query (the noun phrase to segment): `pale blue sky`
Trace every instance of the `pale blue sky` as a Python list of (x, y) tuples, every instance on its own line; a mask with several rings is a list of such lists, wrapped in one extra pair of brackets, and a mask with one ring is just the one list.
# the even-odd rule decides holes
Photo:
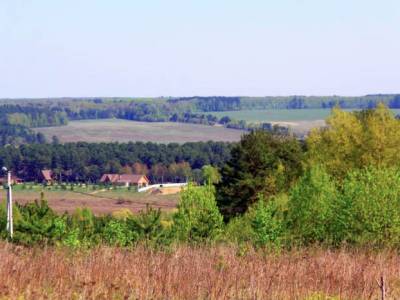
[(250, 0), (244, 1), (226, 0), (169, 1), (142, 0), (0, 0), (0, 97), (122, 96), (259, 95), (360, 95), (370, 93), (400, 93), (400, 0)]

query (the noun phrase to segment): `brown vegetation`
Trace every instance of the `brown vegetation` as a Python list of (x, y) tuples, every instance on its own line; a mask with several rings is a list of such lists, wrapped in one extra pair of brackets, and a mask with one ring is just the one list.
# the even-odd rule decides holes
[[(146, 209), (146, 205), (148, 204), (157, 209), (166, 210), (170, 210), (175, 208), (179, 198), (179, 194), (157, 194), (141, 193), (126, 191), (103, 191), (99, 190), (95, 193), (91, 192), (90, 193), (82, 193), (71, 191), (45, 191), (44, 195), (50, 207), (56, 212), (61, 214), (65, 212), (72, 213), (78, 208), (89, 208), (94, 214), (99, 215), (111, 213), (123, 209), (128, 209), (134, 213)], [(14, 201), (21, 204), (25, 204), (40, 198), (40, 191), (34, 191), (24, 190), (22, 191), (14, 191), (13, 194)], [(6, 199), (6, 195), (5, 190), (0, 190), (0, 201)]]
[(324, 299), (328, 296), (334, 296), (340, 299), (378, 299), (380, 294), (377, 280), (383, 275), (388, 288), (387, 297), (399, 299), (400, 293), (400, 255), (393, 253), (373, 253), (354, 251), (302, 250), (279, 254), (265, 254), (252, 251), (242, 255), (238, 249), (231, 247), (194, 248), (181, 246), (170, 252), (157, 252), (140, 247), (130, 250), (104, 247), (92, 250), (75, 252), (64, 249), (49, 248), (41, 249), (26, 249), (3, 243), (0, 247), (0, 297), (11, 298), (38, 299), (43, 298), (62, 299)]

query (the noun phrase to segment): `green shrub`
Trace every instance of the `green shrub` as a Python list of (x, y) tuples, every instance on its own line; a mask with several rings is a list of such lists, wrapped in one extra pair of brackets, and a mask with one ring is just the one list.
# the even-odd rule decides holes
[(69, 230), (65, 235), (62, 240), (62, 245), (67, 246), (71, 248), (78, 248), (81, 244), (79, 237), (79, 230), (78, 228), (74, 228), (74, 229)]
[(114, 246), (118, 246), (122, 247), (132, 245), (137, 239), (137, 235), (134, 231), (130, 231), (127, 226), (126, 222), (119, 220), (114, 219), (109, 222), (105, 226), (102, 234), (103, 238), (109, 245)]
[(37, 201), (23, 205), (17, 205), (13, 206), (18, 210), (19, 215), (17, 218), (14, 212), (14, 241), (22, 244), (31, 245), (39, 243), (44, 244), (51, 243), (62, 238), (63, 232), (60, 231), (63, 230), (63, 217), (59, 217), (51, 210), (46, 201), (42, 197), (41, 201)]
[(145, 211), (140, 211), (138, 215), (129, 217), (125, 220), (130, 231), (136, 233), (139, 240), (144, 241), (147, 245), (152, 244), (152, 245), (159, 244), (169, 244), (170, 240), (168, 235), (169, 233), (164, 228), (161, 221), (161, 209), (154, 209), (147, 205)]
[(400, 247), (400, 171), (393, 169), (370, 168), (353, 172), (348, 175), (343, 184), (342, 198), (344, 205), (342, 212), (337, 212), (342, 214), (342, 223), (346, 225), (347, 230), (350, 234), (346, 237), (348, 242), (363, 245), (370, 245), (378, 247), (389, 246)]
[(228, 224), (225, 227), (223, 236), (220, 238), (224, 241), (236, 244), (252, 243), (254, 239), (254, 234), (253, 229), (251, 225), (251, 214), (252, 213), (248, 212), (241, 216), (235, 217), (229, 220)]
[(193, 242), (210, 241), (214, 240), (222, 233), (223, 225), (223, 218), (218, 209), (215, 199), (214, 190), (208, 186), (204, 187), (194, 187), (193, 185), (189, 185), (181, 194), (181, 198), (178, 206), (178, 210), (173, 218), (174, 222), (173, 229), (174, 233), (178, 240), (182, 241)]
[(293, 241), (301, 245), (307, 245), (315, 243), (321, 243), (326, 242), (330, 243), (337, 239), (335, 232), (335, 218), (337, 217), (338, 195), (335, 184), (323, 168), (316, 166), (306, 171), (297, 184), (290, 190), (289, 194), (288, 209), (286, 217), (286, 227)]
[(251, 225), (254, 233), (253, 236), (255, 245), (261, 247), (266, 247), (273, 248), (280, 247), (282, 240), (283, 228), (283, 224), (282, 219), (276, 202), (273, 198), (266, 202), (261, 196), (258, 201), (254, 207), (254, 211), (252, 215), (251, 221)]

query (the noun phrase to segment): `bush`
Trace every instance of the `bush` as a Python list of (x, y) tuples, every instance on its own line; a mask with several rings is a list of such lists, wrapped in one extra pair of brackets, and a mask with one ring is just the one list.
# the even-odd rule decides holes
[(342, 212), (337, 212), (342, 214), (342, 223), (347, 225), (347, 230), (350, 234), (347, 238), (348, 242), (359, 244), (379, 247), (388, 246), (400, 247), (400, 171), (393, 169), (368, 168), (350, 173), (343, 183), (342, 201), (344, 205)]
[(164, 229), (161, 222), (161, 209), (154, 209), (147, 205), (145, 211), (140, 211), (139, 215), (131, 217), (126, 219), (127, 224), (129, 229), (137, 233), (139, 239), (143, 241), (147, 244), (169, 244), (170, 240), (168, 234)]
[(229, 223), (225, 227), (224, 234), (222, 238), (223, 241), (230, 242), (236, 244), (240, 244), (253, 243), (254, 239), (254, 234), (253, 229), (251, 225), (251, 212), (247, 212), (246, 214), (230, 219)]
[(112, 217), (117, 219), (120, 220), (124, 220), (124, 221), (128, 218), (132, 218), (133, 216), (133, 214), (130, 209), (126, 208), (122, 208), (124, 209), (115, 210), (117, 211), (112, 212)]
[(178, 211), (173, 218), (174, 221), (173, 230), (178, 240), (182, 241), (193, 242), (210, 241), (214, 240), (222, 233), (223, 225), (223, 218), (217, 207), (215, 199), (214, 191), (210, 186), (202, 187), (195, 187), (190, 184), (181, 194), (181, 199), (178, 205)]
[(292, 239), (296, 242), (302, 245), (307, 245), (315, 243), (332, 242), (337, 242), (335, 230), (335, 219), (338, 213), (337, 209), (338, 205), (338, 193), (334, 182), (322, 167), (316, 166), (306, 171), (297, 184), (291, 189), (289, 193), (288, 210), (286, 218), (286, 226)]
[(273, 248), (280, 247), (282, 241), (283, 227), (282, 219), (276, 202), (274, 199), (270, 199), (267, 203), (261, 196), (254, 208), (253, 216), (251, 220), (251, 225), (254, 233), (253, 236), (255, 245), (261, 247), (266, 247)]
[(114, 219), (108, 222), (104, 228), (103, 234), (103, 238), (109, 245), (114, 246), (120, 246), (122, 247), (132, 245), (137, 239), (138, 235), (134, 231), (130, 231), (127, 226), (126, 222)]
[(13, 240), (18, 243), (27, 245), (40, 244), (51, 244), (58, 240), (61, 240), (66, 228), (65, 225), (65, 220), (63, 216), (57, 216), (50, 208), (42, 195), (42, 200), (24, 205), (14, 205), (14, 235)]

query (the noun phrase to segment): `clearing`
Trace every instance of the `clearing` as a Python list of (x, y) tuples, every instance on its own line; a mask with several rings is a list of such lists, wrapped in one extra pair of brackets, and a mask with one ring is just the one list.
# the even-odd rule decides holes
[[(162, 210), (170, 210), (176, 207), (179, 197), (179, 190), (170, 191), (168, 188), (141, 193), (121, 188), (114, 190), (99, 190), (93, 191), (89, 189), (79, 188), (75, 188), (74, 191), (68, 190), (56, 190), (53, 188), (34, 187), (33, 189), (22, 189), (18, 186), (13, 191), (13, 201), (23, 204), (39, 199), (43, 190), (45, 200), (47, 200), (50, 207), (58, 213), (62, 213), (66, 212), (70, 213), (74, 212), (77, 208), (90, 208), (95, 215), (108, 214), (123, 209), (128, 209), (135, 213), (145, 209), (147, 204), (151, 205), (154, 208), (159, 208)], [(0, 199), (6, 199), (6, 190), (0, 190)]]
[(136, 141), (166, 143), (175, 142), (179, 143), (203, 141), (224, 141), (229, 142), (238, 141), (244, 132), (240, 130), (225, 128), (221, 126), (212, 126), (182, 123), (162, 122), (141, 122), (116, 119), (104, 119), (100, 120), (94, 120), (72, 121), (66, 126), (36, 128), (33, 130), (43, 133), (50, 142), (53, 135), (58, 136), (61, 142), (76, 142), (80, 141), (93, 142), (125, 142)]

